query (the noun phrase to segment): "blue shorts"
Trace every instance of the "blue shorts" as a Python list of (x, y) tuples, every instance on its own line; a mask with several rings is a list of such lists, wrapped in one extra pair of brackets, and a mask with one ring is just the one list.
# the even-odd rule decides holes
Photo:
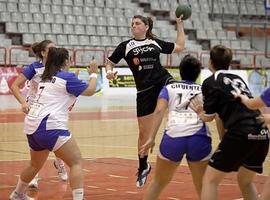
[(27, 135), (28, 141), (28, 143), (31, 149), (35, 151), (40, 151), (44, 150), (55, 151), (61, 147), (64, 144), (71, 138), (71, 135), (69, 131), (67, 130), (62, 130), (58, 129), (60, 130), (42, 130), (38, 131), (31, 135)]
[(176, 162), (180, 162), (185, 154), (186, 154), (186, 159), (189, 161), (199, 161), (203, 160), (208, 157), (210, 158), (212, 150), (211, 142), (211, 138), (209, 136), (203, 135), (194, 135), (174, 138), (164, 133), (162, 140), (160, 144), (160, 155), (167, 159)]

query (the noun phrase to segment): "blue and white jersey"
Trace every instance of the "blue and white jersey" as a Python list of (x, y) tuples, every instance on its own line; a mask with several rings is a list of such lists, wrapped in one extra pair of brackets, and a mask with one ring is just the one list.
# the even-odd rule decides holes
[[(69, 108), (73, 105), (76, 100), (76, 97), (80, 95), (88, 86), (88, 84), (78, 79), (75, 74), (63, 71), (59, 71), (52, 79), (53, 80), (45, 82), (42, 81), (38, 84), (38, 88), (36, 96), (33, 102), (30, 106), (30, 110), (25, 119), (25, 125), (24, 132), (29, 135), (33, 134), (34, 132), (41, 131), (53, 130), (57, 129), (64, 130), (68, 130), (67, 124), (68, 122), (68, 114)], [(46, 119), (46, 130), (39, 130), (39, 127), (43, 119), (47, 118)]]
[(182, 81), (180, 82), (176, 82), (163, 87), (159, 95), (159, 98), (167, 99), (168, 103), (168, 111), (169, 111), (167, 124), (166, 127), (166, 134), (172, 137), (180, 137), (193, 135), (197, 134), (198, 135), (206, 135), (210, 136), (208, 129), (205, 124), (198, 116), (189, 106), (190, 100), (196, 95), (202, 96), (201, 91), (201, 86), (193, 82)]
[(42, 62), (40, 61), (36, 61), (29, 65), (25, 68), (23, 69), (22, 73), (29, 81), (29, 89), (26, 97), (28, 102), (31, 104), (31, 103), (35, 98), (37, 91), (38, 85), (41, 80), (41, 76), (45, 68)]

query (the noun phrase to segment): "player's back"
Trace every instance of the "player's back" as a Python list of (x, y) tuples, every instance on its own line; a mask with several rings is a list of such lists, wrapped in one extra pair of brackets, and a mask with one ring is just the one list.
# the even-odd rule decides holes
[(246, 84), (241, 77), (235, 74), (232, 74), (227, 71), (220, 70), (208, 78), (204, 81), (202, 89), (206, 100), (204, 103), (204, 107), (208, 110), (218, 113), (219, 117), (223, 120), (225, 128), (237, 128), (241, 129), (252, 122), (252, 123), (256, 123), (256, 119), (261, 113), (257, 110), (253, 111), (244, 106), (239, 99), (236, 99), (234, 95), (237, 94), (245, 94), (250, 97), (252, 97), (251, 93)]
[(193, 110), (189, 107), (190, 101), (193, 97), (197, 95), (201, 96), (201, 86), (193, 82), (185, 81), (176, 82), (168, 85), (166, 87), (168, 94), (168, 109), (169, 111), (167, 127), (166, 126), (167, 133), (173, 137), (186, 136), (197, 134), (209, 134), (203, 122)]
[(74, 74), (66, 72), (58, 72), (56, 76), (53, 76), (51, 80), (45, 81), (41, 81), (38, 86), (38, 89), (35, 100), (33, 102), (30, 107), (30, 110), (25, 120), (26, 125), (25, 127), (25, 131), (27, 134), (31, 134), (38, 129), (39, 124), (44, 120), (46, 121), (46, 127), (48, 130), (55, 129), (67, 129), (68, 115), (68, 111), (69, 107), (73, 105), (76, 99), (76, 96), (70, 94), (67, 90), (67, 81), (71, 76), (75, 76)]

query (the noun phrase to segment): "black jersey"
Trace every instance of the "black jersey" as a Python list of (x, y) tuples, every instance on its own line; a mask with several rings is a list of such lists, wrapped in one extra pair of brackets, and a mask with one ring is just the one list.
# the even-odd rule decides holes
[(140, 40), (130, 39), (119, 44), (110, 57), (108, 58), (112, 63), (117, 64), (123, 57), (127, 63), (133, 74), (136, 84), (137, 90), (142, 90), (147, 88), (159, 82), (168, 77), (169, 74), (167, 70), (161, 66), (160, 59), (160, 53), (169, 54), (173, 52), (175, 46), (174, 43), (168, 42), (163, 41), (158, 39), (148, 39)]
[(233, 94), (245, 94), (252, 98), (250, 91), (245, 83), (242, 78), (237, 75), (228, 73), (228, 71), (220, 70), (205, 80), (202, 85), (202, 91), (204, 98), (204, 108), (205, 112), (209, 115), (217, 113), (222, 120), (226, 129), (230, 129), (239, 130), (241, 132), (246, 129), (250, 129), (251, 126), (256, 126), (263, 123), (258, 122), (257, 118), (261, 113), (257, 110), (251, 110), (246, 107), (240, 100), (235, 98)]

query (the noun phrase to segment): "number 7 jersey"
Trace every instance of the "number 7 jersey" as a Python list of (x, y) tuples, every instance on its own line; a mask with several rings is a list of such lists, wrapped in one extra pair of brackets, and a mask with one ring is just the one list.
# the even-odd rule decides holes
[[(24, 132), (27, 134), (32, 134), (38, 131), (54, 130), (56, 129), (67, 130), (68, 116), (68, 112), (70, 107), (75, 103), (76, 97), (80, 95), (88, 86), (88, 84), (78, 79), (74, 73), (60, 71), (50, 80), (46, 81), (42, 81), (38, 84), (38, 88), (37, 93), (33, 102), (30, 106), (29, 112), (25, 119), (25, 125)], [(46, 123), (46, 130), (40, 130), (41, 123)]]
[(162, 98), (168, 101), (168, 111), (169, 111), (167, 124), (166, 127), (166, 134), (172, 137), (179, 137), (195, 135), (195, 134), (200, 135), (206, 135), (211, 136), (204, 122), (198, 117), (197, 113), (192, 110), (189, 106), (191, 99), (198, 95), (202, 97), (201, 90), (201, 86), (193, 82), (187, 81), (182, 81), (180, 82), (176, 82), (163, 87), (159, 95), (159, 98)]

